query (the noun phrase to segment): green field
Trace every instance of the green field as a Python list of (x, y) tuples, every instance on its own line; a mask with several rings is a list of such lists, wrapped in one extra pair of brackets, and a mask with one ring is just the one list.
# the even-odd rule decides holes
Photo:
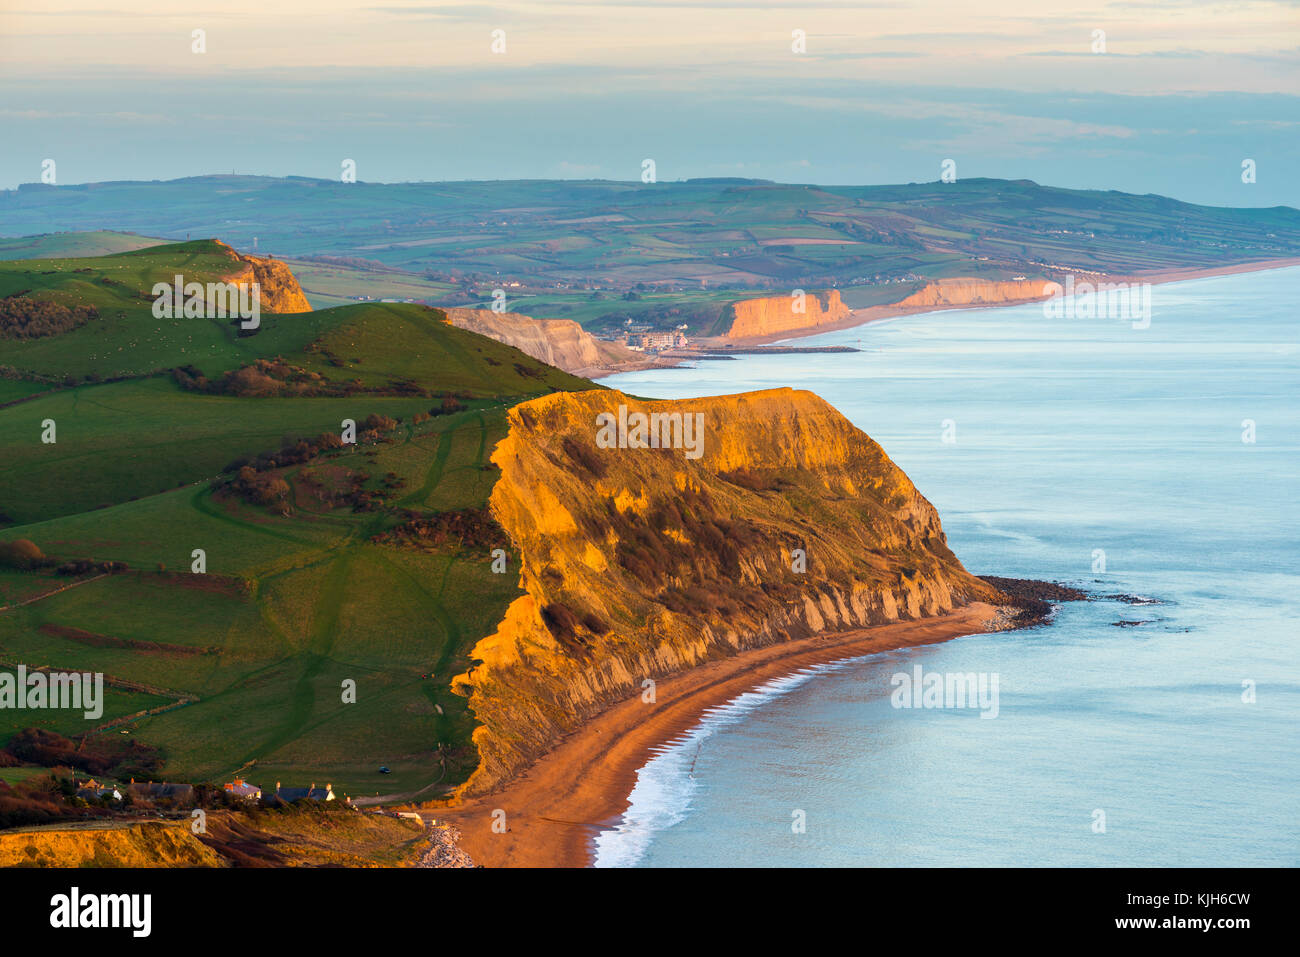
[(0, 781), (13, 785), (48, 773), (47, 769), (36, 767), (12, 767), (10, 768), (0, 768)]
[[(264, 786), (330, 782), (340, 794), (440, 793), (468, 777), (476, 762), (465, 699), (449, 691), (450, 678), (469, 667), (468, 649), (493, 630), (518, 590), (515, 575), (491, 573), (490, 547), (510, 548), (503, 536), (466, 544), (455, 538), (418, 546), (378, 537), (407, 521), (485, 505), (496, 475), (488, 459), (504, 432), (508, 406), (551, 390), (595, 387), (501, 344), (451, 326), (434, 310), (407, 304), (356, 304), (291, 316), (264, 317), (257, 334), (241, 337), (221, 320), (156, 321), (141, 294), (160, 276), (220, 267), (221, 250), (209, 244), (187, 243), (92, 259), (0, 263), (0, 293), (96, 306), (99, 321), (29, 341), (0, 337), (0, 365), (12, 370), (0, 383), (0, 543), (27, 538), (53, 561), (126, 562), (127, 570), (60, 575), (52, 568), (0, 568), (0, 665), (102, 672), (107, 683), (105, 715), (96, 723), (67, 712), (0, 712), (0, 741), (30, 725), (67, 735), (126, 733), (164, 751), (169, 779), (221, 781), (237, 773)], [(257, 476), (284, 483), (274, 508), (254, 503), (229, 487), (237, 461), (254, 459), (375, 414), (397, 423), (373, 440), (258, 469)], [(181, 364), (211, 379), (274, 356), (318, 380), (326, 394), (248, 396), (186, 390), (169, 370)], [(166, 709), (104, 730), (98, 724), (160, 708)], [(205, 556), (204, 574), (191, 572), (195, 549)], [(356, 703), (342, 701), (345, 682), (355, 682)], [(57, 425), (56, 442), (41, 441), (49, 420)]]
[(0, 238), (0, 260), (54, 259), (102, 256), (165, 244), (171, 241), (132, 234), (109, 231), (79, 232), (74, 231), (13, 238)]
[(458, 290), (454, 283), (433, 281), (407, 271), (377, 263), (364, 267), (312, 260), (292, 259), (286, 261), (303, 288), (313, 308), (318, 309), (353, 303), (364, 297), (374, 300), (392, 299), (421, 301), (436, 305), (448, 300)]

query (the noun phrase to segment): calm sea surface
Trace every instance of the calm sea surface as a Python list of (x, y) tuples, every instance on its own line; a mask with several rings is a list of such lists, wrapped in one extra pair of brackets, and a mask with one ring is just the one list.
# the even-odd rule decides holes
[[(1300, 268), (1156, 286), (1149, 329), (1116, 319), (1046, 319), (1039, 305), (912, 316), (802, 340), (797, 345), (853, 345), (861, 353), (756, 357), (611, 377), (604, 384), (641, 396), (682, 398), (787, 386), (815, 390), (879, 443), (937, 508), (957, 556), (975, 573), (1070, 581), (1101, 595), (1144, 596), (1159, 605), (1110, 600), (1062, 605), (1053, 625), (839, 662), (777, 680), (714, 711), (642, 768), (625, 820), (597, 838), (597, 865), (994, 865), (1300, 865), (1300, 408)], [(904, 709), (891, 706), (891, 676), (919, 667), (928, 672), (997, 675), (999, 715), (985, 720), (976, 709)]]

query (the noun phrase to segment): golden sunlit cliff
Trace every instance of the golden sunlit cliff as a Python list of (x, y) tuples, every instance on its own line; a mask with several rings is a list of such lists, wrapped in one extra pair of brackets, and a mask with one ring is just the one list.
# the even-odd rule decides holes
[(783, 332), (810, 329), (843, 321), (849, 318), (850, 310), (842, 301), (838, 289), (823, 294), (807, 293), (801, 298), (791, 295), (741, 300), (729, 305), (734, 317), (725, 335), (728, 338), (744, 338), (770, 335)]
[(945, 307), (969, 305), (986, 305), (1030, 301), (1045, 298), (1044, 287), (1048, 280), (1043, 279), (1013, 280), (989, 280), (954, 278), (931, 282), (896, 305), (903, 308)]
[(48, 828), (0, 832), (0, 867), (30, 866), (51, 867), (216, 867), (225, 864), (220, 857), (197, 839), (186, 822), (146, 822), (116, 826)]
[(565, 319), (537, 319), (517, 313), (498, 313), (488, 310), (461, 308), (443, 308), (449, 321), (456, 326), (491, 338), (516, 348), (534, 358), (573, 374), (587, 376), (603, 373), (633, 363), (643, 363), (645, 358), (619, 344), (600, 340), (583, 330), (577, 322)]
[[(1000, 593), (967, 572), (946, 545), (937, 513), (875, 442), (811, 392), (780, 389), (732, 396), (674, 401), (640, 401), (614, 391), (553, 394), (521, 404), (509, 412), (509, 431), (491, 457), (502, 473), (490, 497), (491, 511), (521, 556), (520, 583), (526, 593), (513, 602), (494, 634), (479, 641), (471, 655), (477, 663), (452, 686), (467, 697), (480, 725), (473, 734), (481, 761), (464, 792), (482, 794), (509, 777), (587, 717), (614, 702), (645, 693), (647, 682), (717, 657), (823, 632), (937, 615), (974, 601), (997, 601)], [(700, 423), (701, 432), (676, 431), (682, 448), (598, 447), (598, 415), (617, 416), (622, 405), (630, 425), (639, 413), (677, 415), (680, 422)], [(624, 445), (637, 446), (641, 435), (629, 427)]]
[(300, 313), (312, 311), (312, 307), (293, 273), (285, 263), (275, 259), (242, 255), (218, 240), (217, 245), (224, 247), (233, 259), (232, 270), (224, 279), (241, 287), (254, 282), (260, 286), (260, 310), (270, 313)]

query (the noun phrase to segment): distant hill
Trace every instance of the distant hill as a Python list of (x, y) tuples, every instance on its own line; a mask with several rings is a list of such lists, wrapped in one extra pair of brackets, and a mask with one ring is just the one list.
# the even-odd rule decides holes
[(167, 240), (111, 231), (91, 231), (87, 232), (63, 232), (16, 238), (0, 238), (0, 260), (95, 257), (155, 246), (170, 242)]
[[(850, 307), (872, 302), (879, 284), (958, 277), (1001, 279), (1052, 269), (1128, 274), (1300, 256), (1300, 211), (1286, 207), (1263, 209), (1204, 207), (1159, 196), (1054, 188), (1023, 180), (978, 179), (888, 186), (819, 186), (722, 179), (650, 184), (603, 181), (519, 181), (380, 184), (226, 175), (157, 182), (126, 182), (22, 189), (0, 193), (0, 221), (9, 235), (72, 229), (124, 229), (177, 239), (220, 234), (240, 250), (294, 257), (321, 255), (413, 271), (449, 290), (464, 285), (472, 294), (446, 303), (481, 307), (498, 286), (511, 297), (508, 309), (536, 316), (572, 318), (587, 326), (605, 316), (638, 315), (665, 305), (648, 297), (674, 289), (679, 313), (711, 323), (728, 295), (714, 300), (717, 291), (840, 287)], [(591, 289), (643, 295), (641, 302), (593, 302)]]

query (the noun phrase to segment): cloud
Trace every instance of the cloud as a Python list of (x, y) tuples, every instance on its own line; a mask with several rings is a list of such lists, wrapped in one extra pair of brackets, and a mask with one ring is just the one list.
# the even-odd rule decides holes
[(410, 6), (373, 6), (368, 9), (376, 12), (399, 16), (445, 19), (467, 22), (485, 21), (504, 18), (507, 14), (503, 8), (483, 5), (467, 4), (452, 4), (435, 6), (428, 5)]
[(800, 11), (821, 9), (854, 11), (868, 9), (902, 9), (908, 5), (900, 2), (887, 2), (865, 3), (854, 0), (774, 0), (770, 3), (759, 0), (554, 0), (554, 6), (587, 6), (660, 9), (667, 8), (738, 10), (753, 12), (770, 12), (792, 10)]
[(1208, 56), (1221, 55), (1202, 50), (1183, 50), (1149, 51), (1130, 53), (1107, 50), (1104, 54), (1094, 52), (1089, 48), (1079, 50), (1054, 50), (1025, 52), (1014, 55), (1028, 57), (1086, 57), (1143, 58), (1194, 59)]

